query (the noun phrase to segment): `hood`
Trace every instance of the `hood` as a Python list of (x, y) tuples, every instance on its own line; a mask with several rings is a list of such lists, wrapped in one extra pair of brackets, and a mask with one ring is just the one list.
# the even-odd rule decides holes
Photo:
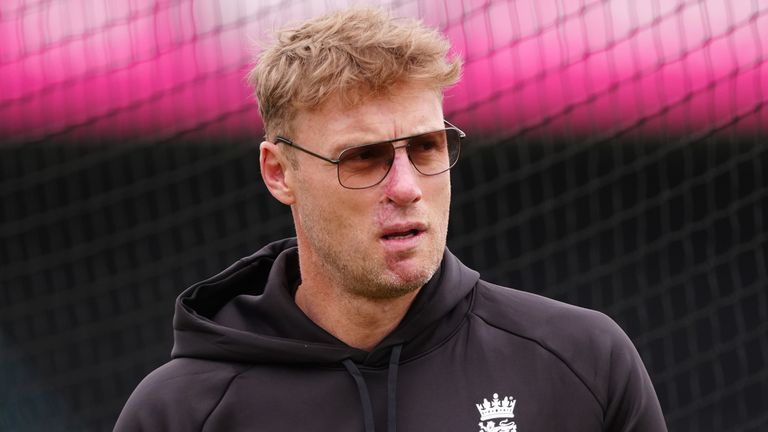
[(296, 239), (287, 239), (272, 243), (250, 256), (242, 259), (220, 273), (188, 288), (177, 299), (174, 320), (174, 345), (171, 357), (189, 357), (249, 363), (314, 364), (338, 364), (348, 358), (360, 365), (377, 366), (386, 365), (392, 347), (402, 345), (401, 361), (405, 361), (429, 350), (450, 336), (465, 318), (471, 302), (470, 294), (479, 277), (478, 273), (466, 267), (446, 249), (440, 268), (426, 285), (422, 288), (398, 327), (369, 352), (350, 347), (315, 324), (296, 306), (293, 296), (300, 282)]

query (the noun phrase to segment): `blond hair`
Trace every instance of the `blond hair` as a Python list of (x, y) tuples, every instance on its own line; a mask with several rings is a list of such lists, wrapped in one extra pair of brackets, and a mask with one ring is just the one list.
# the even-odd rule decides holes
[(277, 134), (291, 134), (291, 123), (299, 110), (311, 110), (320, 107), (332, 97), (338, 96), (346, 104), (354, 105), (368, 98), (384, 95), (393, 85), (417, 83), (440, 92), (457, 82), (461, 72), (461, 62), (458, 57), (448, 58), (449, 42), (439, 33), (412, 19), (392, 18), (381, 10), (371, 9), (352, 9), (312, 19), (298, 27), (285, 29), (278, 32), (275, 44), (262, 52), (257, 59), (257, 63), (247, 76), (248, 83), (254, 88), (267, 139), (272, 141)]

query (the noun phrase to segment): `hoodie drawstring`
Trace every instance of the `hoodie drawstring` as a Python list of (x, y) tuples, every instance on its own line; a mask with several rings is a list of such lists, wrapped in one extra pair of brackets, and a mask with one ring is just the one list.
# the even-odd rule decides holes
[(368, 390), (363, 377), (360, 371), (351, 359), (344, 359), (343, 364), (349, 373), (353, 378), (357, 386), (363, 410), (364, 426), (364, 432), (373, 432), (375, 431), (371, 400), (369, 394)]
[(402, 345), (395, 345), (391, 351), (388, 374), (387, 394), (388, 400), (388, 406), (387, 410), (388, 414), (388, 432), (396, 432), (396, 399), (397, 380), (399, 364), (399, 360), (402, 348)]
[[(399, 364), (399, 360), (402, 349), (402, 345), (395, 345), (391, 351), (388, 371), (387, 384), (387, 420), (388, 432), (396, 432), (396, 400), (397, 379)], [(364, 432), (375, 432), (375, 427), (372, 404), (369, 392), (363, 376), (359, 369), (351, 359), (345, 359), (342, 363), (355, 381), (358, 391), (363, 411), (364, 427)]]

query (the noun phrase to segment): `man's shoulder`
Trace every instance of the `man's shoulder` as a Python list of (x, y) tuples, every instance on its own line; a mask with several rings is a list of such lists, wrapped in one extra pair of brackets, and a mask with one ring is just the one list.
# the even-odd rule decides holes
[(623, 335), (623, 332), (611, 318), (601, 312), (569, 304), (539, 295), (493, 284), (480, 280), (478, 286), (473, 312), (489, 324), (504, 330), (515, 333), (522, 337), (526, 337), (544, 342), (548, 341), (553, 342), (562, 338), (566, 341), (572, 341), (574, 337), (581, 338), (597, 335), (603, 338), (610, 334)]
[(635, 430), (666, 430), (660, 407), (648, 374), (637, 351), (628, 336), (611, 318), (600, 312), (571, 305), (534, 294), (503, 287), (480, 281), (477, 286), (472, 313), (486, 325), (509, 333), (511, 337), (518, 337), (529, 341), (531, 349), (544, 350), (555, 357), (584, 383), (603, 408), (606, 430), (618, 430), (626, 425), (635, 424)]
[(487, 325), (524, 339), (530, 342), (532, 349), (542, 349), (556, 357), (588, 386), (602, 404), (606, 404), (606, 389), (602, 387), (606, 384), (608, 372), (643, 367), (634, 346), (622, 329), (608, 316), (600, 312), (568, 304), (538, 295), (479, 281), (472, 313)]
[(177, 389), (182, 389), (186, 387), (199, 387), (200, 382), (217, 382), (230, 379), (251, 366), (244, 364), (183, 357), (174, 359), (157, 368), (145, 377), (136, 389), (154, 391), (168, 388)]
[(232, 381), (241, 373), (251, 366), (246, 365), (189, 358), (176, 358), (154, 370), (141, 381), (129, 398), (118, 420), (115, 431), (128, 430), (189, 430), (204, 424), (206, 417), (215, 407), (227, 390)]

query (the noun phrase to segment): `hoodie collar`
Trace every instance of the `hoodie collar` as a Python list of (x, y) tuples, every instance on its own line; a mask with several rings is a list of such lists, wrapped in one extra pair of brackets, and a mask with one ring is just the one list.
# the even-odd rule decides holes
[(295, 304), (293, 294), (300, 281), (298, 269), (298, 251), (295, 238), (272, 243), (250, 256), (240, 260), (219, 274), (196, 284), (184, 291), (177, 300), (174, 321), (174, 340), (173, 357), (192, 357), (254, 363), (274, 362), (283, 363), (338, 363), (347, 358), (366, 366), (381, 366), (386, 364), (393, 346), (402, 345), (402, 362), (428, 351), (450, 336), (464, 318), (469, 307), (470, 293), (479, 278), (479, 274), (465, 266), (446, 249), (441, 266), (429, 282), (422, 288), (399, 325), (370, 352), (349, 347), (312, 322)]

